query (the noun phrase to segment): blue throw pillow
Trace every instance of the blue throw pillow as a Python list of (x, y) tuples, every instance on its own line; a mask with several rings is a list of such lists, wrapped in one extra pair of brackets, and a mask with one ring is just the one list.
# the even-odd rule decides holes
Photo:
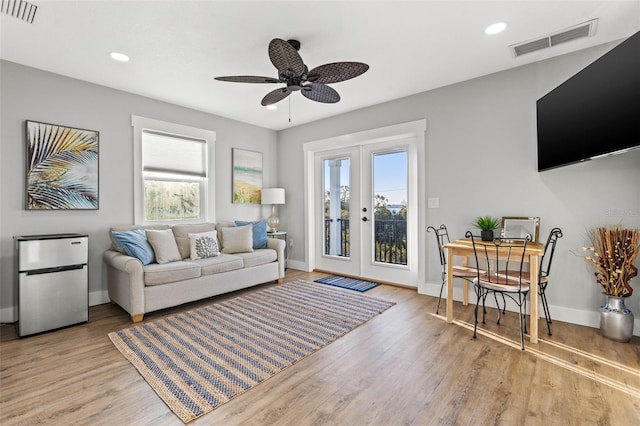
[(125, 253), (140, 260), (145, 266), (155, 261), (154, 251), (148, 241), (144, 229), (136, 229), (131, 231), (112, 231), (112, 235), (119, 245), (124, 249)]
[(253, 249), (262, 249), (267, 247), (267, 223), (265, 219), (258, 221), (235, 221), (235, 226), (242, 226), (251, 224), (253, 229)]

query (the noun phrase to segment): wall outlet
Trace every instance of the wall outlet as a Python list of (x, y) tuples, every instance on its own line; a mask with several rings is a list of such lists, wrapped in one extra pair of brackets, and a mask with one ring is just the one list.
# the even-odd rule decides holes
[(294, 245), (294, 241), (291, 237), (289, 240), (289, 247), (292, 249)]

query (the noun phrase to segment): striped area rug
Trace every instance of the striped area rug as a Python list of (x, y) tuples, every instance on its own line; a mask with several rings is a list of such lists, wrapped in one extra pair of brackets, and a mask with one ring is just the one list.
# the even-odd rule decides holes
[(315, 280), (315, 282), (362, 292), (364, 292), (376, 287), (381, 284), (374, 282), (352, 278), (344, 277), (342, 276), (332, 275)]
[(323, 347), (389, 308), (395, 304), (348, 291), (300, 280), (245, 294), (204, 307), (141, 324), (109, 334), (111, 340), (119, 351), (129, 360), (172, 411), (185, 423), (205, 414)]

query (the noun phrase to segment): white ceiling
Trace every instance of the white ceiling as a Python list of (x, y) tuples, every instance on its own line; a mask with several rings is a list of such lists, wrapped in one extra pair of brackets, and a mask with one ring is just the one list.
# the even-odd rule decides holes
[[(282, 129), (593, 46), (627, 37), (640, 29), (640, 1), (336, 1), (113, 1), (61, 1), (29, 0), (39, 6), (33, 25), (2, 14), (0, 55), (2, 59), (276, 130)], [(310, 69), (325, 63), (341, 61), (360, 61), (370, 65), (370, 70), (358, 78), (332, 85), (343, 98), (336, 105), (312, 102), (295, 92), (291, 97), (291, 124), (288, 100), (281, 101), (277, 111), (267, 110), (259, 104), (266, 93), (278, 87), (274, 84), (246, 84), (215, 81), (212, 77), (230, 75), (278, 76), (267, 55), (268, 41), (276, 38), (301, 40), (300, 54)], [(516, 58), (512, 55), (509, 45), (529, 40), (573, 26), (599, 17), (596, 35)], [(503, 20), (509, 24), (503, 33), (491, 36), (484, 34), (485, 26)], [(129, 63), (117, 63), (108, 57), (111, 51), (124, 52), (132, 58)]]

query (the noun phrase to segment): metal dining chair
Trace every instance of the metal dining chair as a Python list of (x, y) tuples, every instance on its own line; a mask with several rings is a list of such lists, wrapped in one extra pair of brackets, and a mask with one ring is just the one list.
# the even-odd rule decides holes
[[(437, 242), (440, 263), (441, 265), (441, 279), (442, 279), (440, 292), (436, 312), (436, 314), (439, 314), (439, 308), (442, 297), (442, 293), (447, 279), (447, 256), (443, 245), (450, 242), (447, 227), (442, 223), (438, 229), (432, 226), (427, 227), (427, 232), (434, 232)], [(452, 265), (453, 274), (453, 278), (460, 278), (472, 282), (477, 275), (477, 269), (469, 267)]]
[[(546, 295), (546, 289), (548, 284), (550, 271), (558, 239), (563, 237), (562, 229), (555, 227), (550, 232), (545, 244), (544, 253), (540, 263), (539, 271), (538, 292), (542, 305), (548, 330), (548, 334), (552, 336), (551, 325), (552, 321)], [(522, 276), (522, 280), (528, 284), (530, 284), (529, 273), (525, 271)], [(525, 333), (527, 331), (525, 325)], [(504, 313), (504, 308), (501, 312)]]
[[(479, 271), (473, 281), (477, 297), (475, 311), (474, 338), (477, 338), (478, 313), (480, 300), (483, 304), (483, 310), (482, 323), (485, 324), (485, 304), (486, 298), (490, 293), (499, 294), (512, 300), (518, 305), (519, 312), (521, 347), (524, 351), (524, 344), (526, 301), (530, 288), (529, 283), (524, 280), (523, 267), (525, 263), (525, 255), (527, 244), (532, 240), (528, 234), (525, 238), (511, 238), (507, 239), (497, 238), (490, 242), (478, 241), (468, 230), (464, 237), (470, 238), (473, 245), (475, 259), (478, 270), (483, 269), (483, 273)], [(498, 306), (498, 325), (503, 311)]]
[(558, 239), (564, 237), (561, 229), (556, 227), (551, 230), (546, 243), (543, 257), (540, 263), (539, 282), (539, 293), (542, 303), (548, 330), (548, 334), (552, 336), (550, 325), (552, 321), (546, 296), (545, 291), (548, 283), (548, 279), (553, 258), (557, 242)]

